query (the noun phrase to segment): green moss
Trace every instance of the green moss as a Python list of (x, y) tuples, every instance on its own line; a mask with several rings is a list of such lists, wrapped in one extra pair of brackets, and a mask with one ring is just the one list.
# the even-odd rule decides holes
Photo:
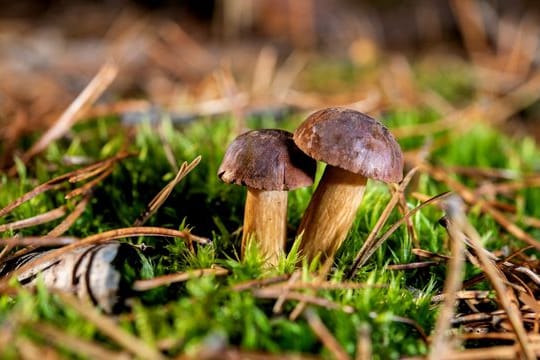
[[(145, 237), (126, 240), (147, 245), (148, 249), (143, 253), (145, 268), (142, 278), (206, 267), (216, 264), (227, 268), (231, 273), (225, 277), (208, 276), (142, 293), (127, 313), (120, 315), (120, 324), (152, 347), (166, 339), (175, 339), (174, 345), (165, 352), (172, 357), (182, 352), (194, 353), (200, 348), (216, 342), (248, 349), (273, 352), (308, 352), (330, 357), (303, 318), (293, 321), (286, 318), (297, 302), (286, 302), (283, 314), (273, 314), (273, 300), (257, 298), (251, 290), (236, 291), (234, 285), (247, 281), (291, 273), (301, 259), (294, 244), (293, 234), (312, 193), (312, 188), (295, 190), (289, 194), (289, 248), (295, 249), (273, 269), (266, 269), (256, 246), (250, 247), (243, 261), (238, 261), (239, 237), (236, 231), (242, 224), (245, 191), (242, 187), (223, 184), (217, 179), (216, 172), (234, 127), (229, 117), (199, 119), (189, 124), (174, 126), (168, 119), (162, 123), (160, 137), (154, 125), (146, 122), (136, 125), (131, 138), (118, 119), (106, 118), (83, 123), (73, 129), (72, 142), (60, 141), (51, 145), (43, 156), (28, 167), (18, 164), (18, 178), (1, 177), (0, 207), (6, 205), (36, 185), (75, 168), (63, 162), (65, 155), (86, 157), (97, 160), (109, 157), (125, 147), (137, 155), (120, 161), (110, 176), (95, 188), (90, 205), (67, 234), (82, 236), (133, 224), (149, 202), (175, 174), (174, 167), (167, 161), (163, 140), (171, 149), (176, 165), (202, 155), (201, 164), (181, 182), (147, 225), (191, 230), (196, 234), (211, 237), (213, 243), (190, 252), (183, 239), (160, 239)], [(415, 321), (428, 333), (432, 330), (437, 313), (430, 300), (433, 295), (441, 291), (446, 269), (444, 265), (410, 271), (389, 271), (387, 264), (417, 261), (412, 252), (413, 244), (405, 228), (401, 227), (383, 245), (353, 279), (371, 284), (365, 288), (317, 291), (317, 295), (340, 305), (352, 306), (354, 313), (316, 307), (317, 313), (349, 354), (354, 355), (358, 329), (366, 323), (371, 327), (375, 358), (388, 359), (426, 354), (427, 348), (419, 334), (395, 317), (405, 317)], [(539, 151), (532, 140), (515, 141), (484, 125), (477, 125), (466, 133), (449, 130), (443, 135), (449, 139), (431, 155), (431, 161), (440, 166), (459, 165), (511, 169), (521, 176), (538, 169)], [(68, 332), (115, 349), (117, 345), (40, 286), (34, 294), (22, 289), (16, 297), (0, 296), (0, 326), (5, 326), (15, 318), (21, 325), (15, 329), (17, 336), (40, 337), (30, 330), (33, 323), (44, 322), (60, 326)], [(340, 250), (330, 276), (331, 280), (340, 281), (388, 202), (390, 194), (386, 185), (370, 180), (366, 194), (351, 232)], [(411, 218), (422, 249), (448, 254), (445, 230), (436, 223), (443, 214), (437, 207), (427, 206)], [(4, 223), (33, 216), (66, 203), (63, 195), (74, 187), (66, 183), (66, 188), (39, 195), (0, 220)], [(390, 109), (382, 118), (390, 128), (433, 122), (439, 117), (430, 108), (414, 109)], [(497, 249), (509, 243), (517, 246), (492, 219), (472, 210), (470, 220), (483, 236), (487, 247)], [(518, 215), (540, 216), (540, 192), (537, 187), (519, 191)], [(414, 190), (432, 196), (449, 189), (424, 174), (419, 174), (414, 181)], [(271, 117), (248, 119), (251, 125), (293, 129), (301, 119), (293, 114), (278, 121)], [(356, 70), (346, 67), (322, 68), (316, 78), (357, 79)], [(424, 135), (399, 140), (404, 149), (413, 151), (428, 141)], [(57, 223), (24, 230), (23, 234), (42, 235)], [(381, 233), (403, 216), (395, 209)], [(459, 92), (460, 82), (438, 89), (443, 93)], [(407, 193), (408, 209), (420, 203)], [(327, 84), (307, 79), (316, 90)], [(477, 186), (472, 180), (457, 176), (458, 180)], [(478, 271), (467, 265), (467, 277)], [(8, 346), (7, 353), (14, 353), (13, 348)]]

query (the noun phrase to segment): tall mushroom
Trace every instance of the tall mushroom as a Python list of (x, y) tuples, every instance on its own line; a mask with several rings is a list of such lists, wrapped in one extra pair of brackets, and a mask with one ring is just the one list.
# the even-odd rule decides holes
[(218, 177), (224, 182), (247, 186), (247, 193), (245, 205), (243, 232), (241, 249), (243, 257), (249, 237), (254, 236), (259, 245), (261, 251), (269, 264), (276, 265), (279, 254), (283, 252), (286, 239), (287, 190), (312, 185), (316, 166), (316, 162), (300, 151), (294, 143), (291, 133), (283, 130), (267, 129), (249, 131), (237, 137), (228, 147), (218, 171)]
[(376, 120), (358, 111), (342, 108), (327, 108), (316, 112), (309, 116), (294, 133), (294, 140), (297, 146), (309, 156), (327, 164), (319, 184), (305, 212), (297, 233), (302, 235), (301, 249), (308, 259), (312, 259), (319, 254), (325, 259), (333, 256), (346, 237), (351, 227), (362, 199), (366, 184), (368, 178), (389, 182), (399, 182), (403, 175), (403, 156), (399, 145), (387, 129)]

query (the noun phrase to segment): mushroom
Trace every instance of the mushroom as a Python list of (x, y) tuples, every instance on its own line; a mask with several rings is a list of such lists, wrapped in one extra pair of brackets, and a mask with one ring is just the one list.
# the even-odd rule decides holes
[(249, 131), (237, 137), (228, 147), (218, 171), (218, 177), (224, 182), (247, 186), (247, 194), (245, 204), (243, 232), (241, 247), (241, 252), (243, 257), (249, 239), (254, 236), (262, 253), (269, 264), (275, 265), (278, 259), (278, 255), (284, 251), (287, 226), (287, 190), (312, 185), (317, 163), (300, 151), (293, 142), (292, 133), (282, 130), (266, 129)]
[(387, 128), (374, 119), (358, 111), (342, 108), (326, 108), (318, 111), (309, 116), (294, 133), (294, 140), (297, 146), (309, 156), (327, 164), (319, 184), (310, 201), (299, 226), (298, 233), (302, 238), (300, 248), (309, 260), (320, 254), (323, 260), (332, 257), (346, 237), (351, 227), (362, 199), (366, 184), (368, 178), (389, 182), (399, 182), (403, 176), (403, 157), (400, 147)]

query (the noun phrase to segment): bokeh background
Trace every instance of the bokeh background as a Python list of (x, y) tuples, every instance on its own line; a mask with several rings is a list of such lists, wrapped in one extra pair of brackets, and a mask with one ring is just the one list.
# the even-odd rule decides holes
[[(530, 86), (519, 100), (520, 106), (494, 119), (512, 133), (538, 135), (538, 104), (534, 95), (538, 80), (534, 83), (539, 61), (538, 36), (539, 5), (534, 1), (458, 1), (437, 0), (403, 1), (257, 0), (117, 1), (1, 1), (0, 6), (0, 135), (2, 142), (0, 167), (11, 167), (13, 157), (24, 145), (25, 137), (48, 126), (57, 119), (105, 62), (112, 61), (119, 65), (119, 73), (88, 116), (114, 112), (130, 121), (137, 121), (137, 113), (151, 114), (167, 110), (176, 121), (184, 121), (194, 115), (219, 113), (231, 111), (239, 118), (252, 112), (269, 111), (276, 114), (293, 109), (309, 110), (328, 105), (354, 105), (360, 109), (375, 114), (393, 104), (412, 106), (428, 102), (443, 114), (454, 111), (446, 100), (465, 106), (473, 103), (492, 102), (523, 84)], [(448, 69), (446, 78), (430, 78), (430, 69), (437, 70)], [(445, 87), (462, 88), (445, 99)], [(421, 69), (420, 84), (411, 76)]]

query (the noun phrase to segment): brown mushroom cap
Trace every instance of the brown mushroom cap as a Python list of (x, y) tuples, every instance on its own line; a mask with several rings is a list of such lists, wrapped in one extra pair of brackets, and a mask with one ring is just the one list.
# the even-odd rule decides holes
[(300, 151), (294, 143), (291, 133), (283, 130), (271, 129), (249, 131), (240, 135), (229, 145), (218, 171), (218, 177), (224, 182), (247, 186), (259, 190), (290, 190), (300, 187), (312, 185), (317, 163)]
[(294, 133), (294, 140), (297, 146), (312, 158), (357, 174), (370, 178), (387, 182), (399, 182), (403, 176), (403, 156), (399, 145), (386, 127), (376, 120), (358, 111), (342, 108), (327, 108), (311, 114)]

